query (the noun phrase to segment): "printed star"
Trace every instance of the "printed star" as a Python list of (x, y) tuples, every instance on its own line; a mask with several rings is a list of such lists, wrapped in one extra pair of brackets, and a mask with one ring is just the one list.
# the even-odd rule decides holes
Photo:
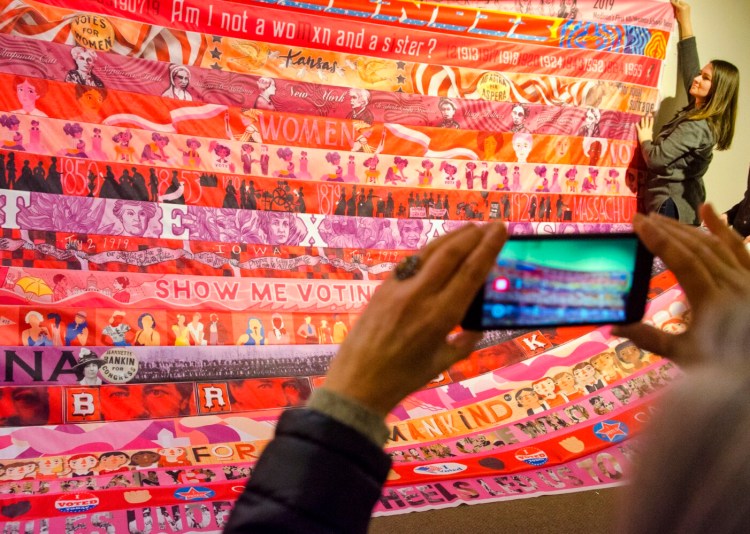
[(397, 69), (402, 70), (406, 69), (405, 68), (405, 62), (401, 61), (398, 61), (397, 64)]
[(404, 76), (403, 75), (399, 75), (397, 78), (397, 83), (400, 84), (404, 84), (406, 80)]
[(195, 487), (191, 487), (187, 492), (182, 492), (177, 494), (178, 497), (185, 500), (200, 500), (205, 499), (211, 496), (212, 491), (198, 491)]
[(212, 69), (217, 70), (222, 70), (221, 66), (216, 62), (210, 66)]
[(601, 427), (596, 433), (606, 436), (609, 441), (614, 441), (614, 439), (620, 436), (627, 436), (626, 432), (621, 429), (620, 423), (616, 423), (612, 424), (611, 423), (603, 422)]
[(212, 42), (218, 42), (220, 43), (223, 37), (214, 35), (212, 37)]
[(213, 58), (218, 60), (221, 59), (222, 52), (220, 51), (215, 47), (211, 52), (212, 59)]

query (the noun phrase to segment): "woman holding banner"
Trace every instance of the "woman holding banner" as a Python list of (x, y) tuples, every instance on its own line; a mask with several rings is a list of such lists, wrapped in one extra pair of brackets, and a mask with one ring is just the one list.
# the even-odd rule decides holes
[(712, 160), (714, 147), (719, 151), (730, 148), (734, 133), (738, 103), (739, 75), (738, 69), (732, 64), (721, 60), (714, 60), (700, 69), (690, 13), (690, 6), (684, 0), (671, 0), (679, 26), (680, 38), (678, 45), (680, 71), (688, 96), (688, 104), (653, 137), (653, 116), (647, 113), (637, 125), (637, 132), (642, 154), (649, 170), (646, 199), (648, 209), (688, 224), (699, 225), (697, 207), (705, 201), (706, 196), (703, 178)]

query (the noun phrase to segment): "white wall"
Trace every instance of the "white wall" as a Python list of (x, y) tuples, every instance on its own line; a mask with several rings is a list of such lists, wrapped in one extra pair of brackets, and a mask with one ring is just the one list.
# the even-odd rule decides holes
[[(747, 184), (748, 169), (750, 165), (750, 0), (688, 0), (692, 7), (693, 23), (698, 45), (701, 64), (705, 65), (712, 59), (723, 59), (736, 65), (740, 72), (740, 88), (739, 111), (732, 147), (726, 151), (715, 151), (713, 161), (704, 179), (706, 184), (708, 201), (718, 210), (725, 211), (741, 199)], [(657, 127), (671, 118), (675, 111), (686, 104), (685, 94), (677, 79), (677, 52), (676, 45), (678, 32), (675, 26), (665, 62), (661, 87), (662, 106), (656, 120)]]

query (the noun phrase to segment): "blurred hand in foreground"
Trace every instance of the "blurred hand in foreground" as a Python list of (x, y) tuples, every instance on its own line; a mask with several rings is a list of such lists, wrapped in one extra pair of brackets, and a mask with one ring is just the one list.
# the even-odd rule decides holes
[(325, 388), (350, 398), (384, 416), (408, 394), (423, 386), (445, 369), (470, 353), (481, 336), (479, 332), (461, 331), (449, 339), (448, 335), (462, 320), (474, 296), (481, 286), (507, 238), (505, 224), (497, 222), (481, 226), (470, 224), (433, 241), (418, 253), (420, 268), (414, 276), (401, 281), (393, 275), (376, 290), (366, 310), (356, 323), (331, 364)]
[(642, 348), (671, 359), (682, 365), (712, 362), (745, 364), (747, 348), (750, 344), (750, 256), (740, 236), (723, 222), (710, 205), (704, 205), (698, 210), (709, 232), (654, 214), (646, 216), (637, 215), (634, 221), (634, 229), (651, 252), (660, 257), (675, 275), (686, 295), (691, 308), (692, 317), (688, 330), (680, 335), (667, 334), (656, 328), (642, 323), (615, 327), (612, 334), (629, 338)]

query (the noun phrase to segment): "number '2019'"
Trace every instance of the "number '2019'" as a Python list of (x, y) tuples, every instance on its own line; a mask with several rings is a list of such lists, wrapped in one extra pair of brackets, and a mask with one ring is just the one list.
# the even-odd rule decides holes
[(596, 0), (593, 7), (595, 9), (607, 9), (611, 10), (614, 6), (615, 2), (615, 0)]

